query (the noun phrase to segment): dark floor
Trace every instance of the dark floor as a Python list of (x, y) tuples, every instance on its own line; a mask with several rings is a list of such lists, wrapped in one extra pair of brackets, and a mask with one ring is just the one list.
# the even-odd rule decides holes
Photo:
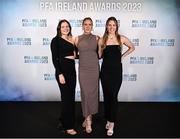
[[(120, 102), (119, 105), (118, 121), (115, 128), (113, 137), (150, 137), (180, 137), (180, 102), (163, 102), (159, 103), (155, 102)], [(48, 137), (46, 138), (55, 137), (71, 137), (58, 129), (57, 127), (58, 123), (58, 119), (60, 114), (60, 109), (61, 107), (60, 102), (0, 102), (0, 137)], [(99, 113), (94, 116), (93, 121), (93, 132), (90, 134), (86, 134), (81, 126), (83, 119), (81, 110), (81, 106), (79, 102), (76, 103), (76, 121), (77, 119), (76, 128), (79, 134), (72, 137), (106, 137), (105, 122), (103, 115), (103, 104), (101, 101), (99, 109)]]

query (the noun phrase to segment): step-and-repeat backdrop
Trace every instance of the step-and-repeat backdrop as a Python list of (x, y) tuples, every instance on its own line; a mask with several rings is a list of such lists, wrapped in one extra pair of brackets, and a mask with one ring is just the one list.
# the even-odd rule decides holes
[[(133, 53), (125, 58), (123, 62), (123, 82), (118, 97), (118, 101), (180, 101), (180, 53), (180, 40), (179, 36), (180, 28), (180, 13), (178, 1), (172, 0), (97, 0), (12, 0), (1, 0), (0, 3), (0, 86), (0, 101), (56, 101), (60, 100), (60, 92), (54, 76), (54, 69), (51, 58), (50, 44), (51, 40), (56, 34), (56, 28), (59, 20), (66, 19), (71, 23), (73, 36), (81, 35), (83, 31), (81, 25), (83, 18), (87, 17), (91, 17), (94, 23), (93, 34), (101, 36), (103, 35), (107, 18), (111, 16), (115, 16), (119, 22), (120, 28), (119, 33), (126, 36), (134, 43), (136, 49)], [(76, 101), (81, 101), (79, 82), (77, 77), (76, 96)], [(102, 89), (100, 83), (100, 101), (103, 101)], [(76, 60), (76, 69), (78, 74), (78, 60)], [(123, 52), (127, 49), (124, 45)], [(100, 66), (103, 60), (99, 60)]]

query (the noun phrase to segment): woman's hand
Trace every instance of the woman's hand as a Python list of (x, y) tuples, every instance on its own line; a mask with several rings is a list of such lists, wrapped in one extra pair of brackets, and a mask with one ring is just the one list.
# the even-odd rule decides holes
[(59, 81), (61, 84), (65, 84), (66, 82), (65, 83), (65, 79), (62, 73), (61, 75), (60, 73), (59, 77)]

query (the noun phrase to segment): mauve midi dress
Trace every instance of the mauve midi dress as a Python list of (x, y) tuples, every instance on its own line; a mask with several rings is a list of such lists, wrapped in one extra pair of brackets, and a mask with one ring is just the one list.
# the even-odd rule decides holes
[(80, 36), (78, 36), (78, 43), (77, 45), (79, 53), (79, 80), (81, 92), (81, 101), (83, 116), (86, 117), (89, 115), (94, 114), (98, 112), (99, 93), (99, 61), (97, 51), (98, 44), (97, 43), (96, 36), (92, 34), (84, 34)]

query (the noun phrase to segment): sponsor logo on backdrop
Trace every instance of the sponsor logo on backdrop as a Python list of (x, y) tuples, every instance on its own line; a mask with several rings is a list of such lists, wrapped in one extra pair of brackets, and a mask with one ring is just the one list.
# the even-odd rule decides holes
[(145, 57), (135, 56), (137, 57), (134, 56), (132, 57), (130, 57), (130, 64), (154, 64), (154, 57), (150, 57), (144, 56)]
[[(82, 25), (83, 19), (70, 19), (69, 21), (72, 27), (82, 27)], [(105, 27), (106, 21), (106, 19), (95, 19), (94, 21), (95, 27)], [(117, 19), (118, 23), (119, 27), (120, 25), (120, 20)]]
[[(96, 19), (95, 22), (95, 27), (103, 27), (104, 28), (106, 24), (106, 20), (108, 19)], [(120, 26), (120, 21), (121, 20), (117, 19), (118, 23), (118, 26)]]
[(7, 45), (10, 46), (30, 46), (31, 44), (31, 38), (27, 38), (15, 37), (8, 37), (7, 40)]
[(70, 19), (69, 21), (72, 27), (82, 27), (82, 24), (83, 20), (81, 19)]
[(130, 40), (134, 45), (135, 46), (139, 46), (139, 38), (132, 38), (134, 39), (130, 39)]
[(95, 21), (95, 27), (105, 27), (106, 21), (107, 20), (97, 19)]
[(157, 20), (132, 20), (132, 27), (135, 28), (156, 28), (157, 26)]
[(47, 27), (47, 19), (22, 19), (22, 26), (25, 27)]
[(37, 63), (44, 64), (48, 64), (48, 56), (24, 56), (24, 63), (32, 64)]
[(46, 38), (42, 38), (42, 45), (45, 46), (50, 46), (51, 40), (52, 39)]
[(47, 73), (43, 75), (43, 79), (47, 81), (51, 80), (55, 80), (55, 74), (51, 74)]
[(137, 74), (123, 74), (123, 81), (137, 81)]
[(175, 39), (150, 39), (150, 46), (165, 46), (170, 47), (174, 46), (175, 42)]

